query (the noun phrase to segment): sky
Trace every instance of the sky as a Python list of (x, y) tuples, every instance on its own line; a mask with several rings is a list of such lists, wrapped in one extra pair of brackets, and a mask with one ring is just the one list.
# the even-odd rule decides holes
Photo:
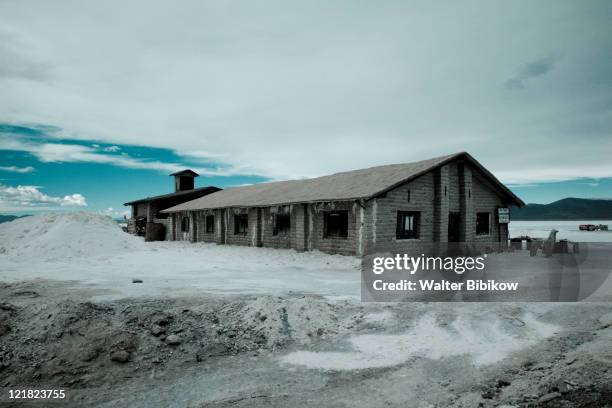
[(122, 216), (125, 201), (172, 191), (171, 172), (189, 167), (201, 174), (195, 184), (226, 187), (272, 180), (301, 178), (384, 164), (409, 162), (466, 150), (527, 202), (548, 203), (565, 197), (612, 198), (612, 3), (608, 1), (358, 1), (135, 1), (1, 0), (0, 5), (0, 213), (66, 210), (87, 210)]

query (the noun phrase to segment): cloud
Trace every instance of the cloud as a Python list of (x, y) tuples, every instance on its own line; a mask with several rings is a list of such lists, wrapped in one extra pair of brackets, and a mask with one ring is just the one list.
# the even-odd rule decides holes
[(559, 58), (555, 56), (547, 56), (531, 62), (530, 62), (521, 68), (521, 70), (513, 77), (506, 82), (506, 87), (509, 89), (526, 89), (526, 85), (525, 82), (530, 79), (547, 74), (553, 69), (555, 63)]
[(104, 215), (105, 215), (109, 216), (113, 218), (118, 218), (129, 217), (131, 213), (131, 210), (117, 210), (111, 207), (110, 207), (100, 212)]
[[(594, 164), (599, 175), (612, 176), (611, 101), (612, 61), (609, 57), (611, 30), (608, 2), (580, 2), (552, 0), (524, 3), (479, 2), (476, 10), (462, 2), (390, 2), (384, 7), (372, 7), (369, 2), (267, 2), (263, 5), (247, 1), (233, 3), (184, 0), (180, 7), (143, 1), (74, 2), (70, 7), (59, 7), (53, 2), (36, 2), (37, 13), (31, 13), (33, 2), (25, 1), (0, 2), (0, 25), (7, 34), (0, 37), (0, 44), (11, 52), (0, 57), (18, 54), (18, 62), (1, 78), (0, 121), (17, 124), (38, 123), (61, 128), (56, 137), (117, 146), (135, 145), (168, 149), (202, 163), (203, 170), (212, 159), (221, 163), (212, 172), (228, 174), (245, 173), (277, 179), (316, 176), (344, 170), (382, 164), (407, 162), (457, 151), (468, 151), (494, 172), (530, 182), (563, 177), (588, 177)], [(33, 154), (51, 160), (93, 161), (124, 167), (173, 171), (179, 163), (154, 163), (127, 155), (123, 162), (104, 151), (70, 147), (46, 146)], [(529, 92), (510, 92), (499, 83), (507, 79), (510, 89), (529, 88)], [(548, 55), (554, 49), (564, 60)]]
[(0, 166), (0, 171), (12, 172), (17, 173), (30, 173), (35, 171), (35, 168), (30, 166), (23, 167), (11, 166)]
[(34, 207), (45, 206), (47, 209), (49, 205), (54, 206), (66, 207), (75, 206), (88, 206), (84, 196), (77, 193), (60, 197), (51, 196), (41, 192), (38, 186), (18, 185), (17, 187), (0, 185), (0, 208), (4, 210), (14, 210), (15, 208), (24, 209), (29, 209)]
[(117, 152), (121, 150), (122, 149), (118, 146), (114, 145), (113, 146), (109, 146), (104, 148), (103, 150), (106, 152)]
[(84, 196), (80, 194), (71, 194), (73, 195), (68, 195), (66, 196), (62, 199), (60, 204), (63, 206), (86, 206), (87, 204)]
[[(139, 169), (159, 171), (170, 173), (185, 169), (186, 165), (179, 163), (171, 163), (154, 160), (135, 159), (127, 154), (118, 155), (106, 154), (109, 150), (103, 149), (103, 153), (94, 148), (78, 144), (56, 143), (40, 142), (29, 140), (25, 141), (17, 139), (10, 134), (0, 135), (0, 150), (23, 151), (33, 154), (39, 161), (48, 163), (52, 162), (65, 163), (73, 162), (106, 164), (131, 169)], [(216, 168), (192, 167), (193, 170), (203, 175), (225, 176), (239, 173), (238, 169), (224, 168)], [(109, 152), (115, 152), (119, 150), (119, 146), (110, 146), (115, 148)]]

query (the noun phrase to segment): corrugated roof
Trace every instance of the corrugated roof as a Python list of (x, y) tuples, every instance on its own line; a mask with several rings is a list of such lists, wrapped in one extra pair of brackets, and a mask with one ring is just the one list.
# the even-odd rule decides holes
[(235, 207), (257, 207), (310, 202), (341, 201), (372, 198), (450, 161), (463, 156), (477, 165), (490, 179), (501, 187), (519, 205), (524, 204), (494, 177), (468, 154), (462, 152), (411, 163), (387, 165), (338, 173), (317, 178), (263, 183), (253, 185), (229, 188), (211, 194), (167, 209), (162, 212), (170, 212)]

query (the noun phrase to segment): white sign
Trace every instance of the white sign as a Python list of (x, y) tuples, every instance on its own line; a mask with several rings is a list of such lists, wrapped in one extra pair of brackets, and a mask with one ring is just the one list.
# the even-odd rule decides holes
[(506, 224), (510, 222), (510, 213), (509, 208), (498, 208), (498, 222), (501, 224)]

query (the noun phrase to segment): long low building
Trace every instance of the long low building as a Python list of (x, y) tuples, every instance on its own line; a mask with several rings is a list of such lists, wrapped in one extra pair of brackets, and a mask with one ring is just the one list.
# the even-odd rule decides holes
[(172, 215), (172, 239), (277, 248), (292, 248), (299, 251), (318, 250), (325, 252), (360, 256), (380, 248), (400, 250), (421, 242), (489, 242), (506, 243), (508, 238), (507, 213), (508, 206), (524, 206), (523, 202), (470, 155), (464, 152), (412, 163), (388, 165), (339, 173), (311, 179), (271, 182), (225, 189), (160, 211)]

